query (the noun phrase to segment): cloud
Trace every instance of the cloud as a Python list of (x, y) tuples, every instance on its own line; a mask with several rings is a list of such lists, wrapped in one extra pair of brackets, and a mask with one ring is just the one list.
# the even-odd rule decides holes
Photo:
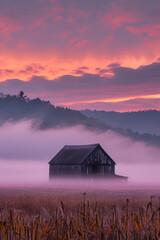
[(83, 47), (86, 47), (91, 44), (91, 42), (87, 40), (82, 40), (76, 43), (76, 47), (81, 47), (79, 48)]
[(89, 68), (85, 66), (83, 66), (78, 68), (81, 70), (88, 70)]
[(159, 37), (160, 35), (160, 24), (154, 25), (154, 26), (147, 24), (143, 26), (130, 26), (126, 27), (126, 30), (134, 34), (138, 34), (142, 35), (146, 34), (150, 37)]
[(80, 75), (84, 75), (86, 73), (82, 70), (78, 69), (72, 72), (75, 74)]
[(97, 72), (101, 75), (102, 74), (108, 73), (109, 70), (107, 69), (101, 69)]
[(154, 83), (155, 84), (159, 82), (160, 70), (160, 66), (159, 62), (156, 62), (149, 65), (143, 66), (138, 67), (140, 68), (135, 69), (119, 67), (113, 69), (113, 73), (115, 74), (114, 80), (116, 81), (114, 82), (118, 82), (120, 78), (121, 83), (126, 85), (138, 85), (150, 83)]
[(5, 76), (3, 75), (7, 76), (12, 75), (10, 74), (14, 73), (14, 70), (8, 69), (0, 69), (0, 76)]
[[(160, 48), (159, 41), (159, 13), (160, 5), (157, 0), (152, 3), (148, 0), (144, 1), (111, 0), (107, 1), (77, 1), (47, 1), (32, 0), (19, 2), (19, 0), (5, 2), (0, 0), (0, 31), (4, 33), (0, 37), (0, 48), (1, 54), (0, 58), (1, 68), (0, 74), (1, 78), (0, 81), (9, 80), (0, 85), (3, 92), (18, 93), (21, 87), (31, 96), (41, 96), (46, 99), (54, 100), (57, 104), (81, 102), (84, 101), (95, 101), (114, 98), (139, 97), (143, 95), (159, 94), (159, 62), (155, 62), (159, 57)], [(14, 81), (16, 79), (22, 82)], [(14, 86), (12, 90), (10, 87)]]
[(112, 69), (113, 68), (120, 67), (120, 64), (118, 63), (112, 63), (106, 66)]
[(0, 27), (1, 39), (4, 40), (10, 40), (12, 39), (11, 35), (14, 33), (21, 31), (23, 28), (23, 26), (17, 21), (12, 21), (8, 16), (4, 16), (0, 18)]
[[(118, 0), (100, 1), (96, 0), (92, 1), (76, 1), (72, 0), (68, 1), (56, 1), (22, 0), (19, 4), (19, 0), (11, 1), (6, 1), (0, 0), (1, 9), (0, 10), (0, 50), (1, 52), (0, 61), (7, 60), (2, 69), (11, 69), (23, 75), (23, 80), (27, 80), (35, 73), (31, 73), (26, 72), (26, 78), (24, 68), (20, 65), (29, 65), (33, 62), (37, 62), (42, 65), (47, 62), (49, 69), (48, 74), (46, 71), (46, 77), (50, 78), (49, 72), (53, 66), (57, 76), (63, 75), (58, 69), (63, 68), (67, 68), (67, 74), (70, 74), (81, 65), (91, 69), (91, 73), (95, 73), (95, 68), (105, 69), (106, 65), (117, 62), (124, 66), (137, 67), (143, 64), (149, 64), (158, 59), (160, 50), (159, 39), (159, 24), (160, 19), (159, 15), (160, 5), (158, 0), (151, 3), (151, 0), (142, 1), (134, 0), (136, 1)], [(42, 70), (40, 70), (40, 75), (44, 75)]]
[(28, 74), (37, 74), (44, 70), (45, 68), (46, 67), (39, 64), (33, 63), (32, 64), (25, 66), (25, 68), (21, 70), (19, 70), (19, 73)]
[(111, 111), (126, 112), (130, 111), (149, 110), (160, 110), (160, 98), (156, 99), (149, 98), (145, 99), (139, 98), (134, 98), (136, 99), (131, 99), (126, 101), (112, 102), (103, 102), (85, 103), (73, 103), (71, 106), (72, 109), (83, 109), (100, 110)]
[(86, 70), (89, 70), (89, 68), (85, 66), (81, 66), (83, 67), (80, 67), (72, 72), (74, 73), (72, 74), (82, 75), (86, 74)]
[(0, 97), (3, 97), (1, 98), (5, 97), (4, 93), (0, 92)]
[[(0, 83), (1, 92), (15, 94), (22, 90), (30, 96), (41, 97), (43, 96), (44, 99), (49, 99), (57, 104), (62, 104), (66, 103), (74, 104), (79, 103), (79, 104), (92, 101), (96, 103), (101, 100), (103, 102), (104, 99), (108, 101), (108, 103), (110, 99), (122, 99), (121, 101), (129, 100), (129, 98), (141, 98), (141, 96), (146, 96), (150, 95), (159, 94), (160, 84), (160, 62), (156, 62), (149, 65), (143, 66), (136, 69), (117, 66), (110, 67), (109, 69), (113, 74), (110, 76), (101, 76), (98, 74), (94, 74), (84, 73), (83, 70), (77, 70), (75, 73), (84, 75), (78, 76), (68, 75), (64, 75), (58, 78), (52, 80), (48, 80), (42, 76), (35, 76), (30, 79), (30, 81), (25, 82), (21, 80), (17, 79), (11, 79)], [(28, 70), (32, 70), (32, 68), (28, 67)]]

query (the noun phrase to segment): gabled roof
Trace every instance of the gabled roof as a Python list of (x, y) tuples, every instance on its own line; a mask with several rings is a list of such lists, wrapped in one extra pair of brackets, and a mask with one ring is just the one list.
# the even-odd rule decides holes
[[(49, 163), (49, 164), (54, 165), (77, 165), (82, 164), (87, 157), (95, 150), (98, 145), (101, 149), (101, 146), (98, 144), (92, 144), (88, 145), (65, 145), (57, 154)], [(102, 150), (104, 151), (103, 148)], [(112, 159), (111, 160), (114, 162)]]

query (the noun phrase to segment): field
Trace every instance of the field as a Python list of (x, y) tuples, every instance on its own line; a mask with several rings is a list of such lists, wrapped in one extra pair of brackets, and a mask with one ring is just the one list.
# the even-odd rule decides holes
[(93, 184), (89, 186), (66, 187), (61, 186), (23, 187), (6, 187), (0, 189), (0, 239), (13, 240), (19, 240), (23, 239), (32, 240), (44, 239), (57, 240), (68, 239), (72, 240), (81, 239), (99, 240), (108, 239), (123, 239), (160, 239), (160, 192), (159, 188), (147, 188), (141, 187), (137, 188), (132, 186), (124, 187), (126, 186), (119, 187), (111, 186), (107, 188), (96, 186)]

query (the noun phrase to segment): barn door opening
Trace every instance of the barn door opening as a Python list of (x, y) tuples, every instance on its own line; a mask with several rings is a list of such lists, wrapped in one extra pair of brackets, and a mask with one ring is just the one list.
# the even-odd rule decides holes
[(93, 164), (92, 167), (92, 174), (97, 174), (98, 172), (98, 164)]

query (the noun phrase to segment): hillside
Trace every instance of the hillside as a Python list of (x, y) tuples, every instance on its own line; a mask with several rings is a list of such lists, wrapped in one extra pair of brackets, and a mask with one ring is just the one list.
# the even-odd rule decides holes
[[(48, 101), (43, 101), (38, 98), (32, 100), (28, 98), (22, 94), (17, 95), (2, 95), (0, 98), (0, 126), (7, 122), (11, 122), (12, 123), (24, 120), (31, 120), (33, 129), (42, 130), (53, 128), (61, 128), (78, 126), (82, 126), (90, 131), (104, 132), (109, 130), (113, 131), (121, 136), (125, 136), (130, 138), (135, 141), (141, 141), (147, 144), (156, 146), (160, 147), (160, 138), (159, 134), (155, 135), (147, 132), (152, 132), (152, 127), (149, 126), (149, 121), (145, 115), (144, 120), (148, 123), (148, 131), (143, 133), (135, 132), (132, 129), (127, 129), (127, 121), (131, 113), (126, 113), (126, 118), (123, 124), (122, 119), (118, 126), (118, 118), (117, 117), (119, 113), (111, 113), (110, 118), (109, 117), (105, 119), (95, 111), (93, 112), (89, 110), (85, 111), (79, 111), (73, 110), (66, 108), (60, 107), (56, 107)], [(114, 125), (111, 121), (111, 119), (117, 124)], [(150, 112), (145, 112), (143, 113), (150, 114)], [(141, 125), (143, 122), (142, 118)], [(126, 121), (126, 126), (124, 125)], [(140, 128), (140, 123), (138, 127)], [(105, 115), (105, 112), (102, 113)]]
[(38, 129), (42, 130), (52, 128), (58, 128), (74, 126), (82, 125), (89, 129), (107, 130), (106, 124), (102, 123), (98, 120), (91, 118), (87, 117), (78, 111), (73, 110), (66, 108), (60, 107), (56, 107), (48, 101), (43, 101), (38, 98), (32, 100), (23, 95), (19, 94), (20, 95), (5, 95), (0, 97), (0, 126), (6, 122), (15, 122), (23, 120), (32, 120), (32, 127)]
[(95, 111), (88, 110), (84, 110), (80, 112), (88, 117), (91, 117), (100, 120), (104, 122), (108, 125), (114, 128), (121, 128), (125, 130), (130, 129), (134, 132), (139, 132), (140, 134), (147, 133), (151, 134), (160, 135), (160, 124), (159, 126), (160, 120), (160, 111), (152, 110), (145, 111), (131, 112), (126, 112), (122, 113), (111, 111), (105, 112), (107, 111), (99, 111), (93, 110)]

